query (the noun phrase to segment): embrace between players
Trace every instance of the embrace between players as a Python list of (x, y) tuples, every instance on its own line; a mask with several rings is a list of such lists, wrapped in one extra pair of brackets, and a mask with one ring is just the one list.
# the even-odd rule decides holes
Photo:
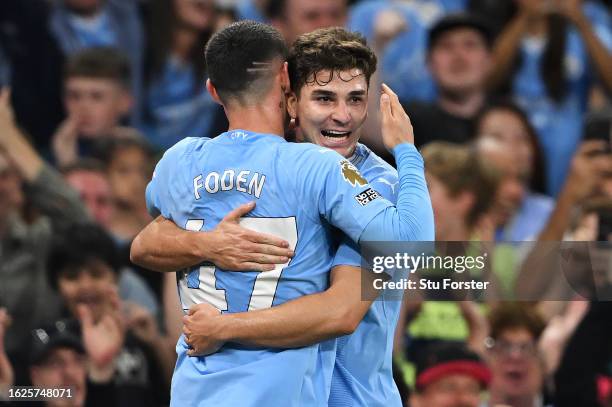
[[(224, 108), (229, 121), (229, 131), (214, 138), (186, 138), (167, 151), (158, 164), (147, 190), (147, 203), (151, 212), (160, 216), (139, 234), (132, 247), (132, 260), (160, 272), (182, 270), (177, 276), (179, 296), (185, 312), (183, 334), (177, 344), (177, 361), (171, 389), (172, 405), (256, 406), (267, 405), (298, 406), (346, 405), (399, 406), (403, 405), (392, 377), (391, 358), (394, 332), (402, 301), (362, 301), (359, 244), (368, 241), (434, 241), (433, 214), (424, 175), (423, 160), (413, 144), (412, 127), (395, 94), (383, 84), (380, 109), (383, 143), (395, 156), (398, 172), (357, 141), (367, 114), (369, 81), (376, 68), (376, 58), (361, 36), (338, 28), (322, 29), (300, 36), (288, 52), (280, 34), (270, 26), (243, 20), (215, 33), (206, 47), (208, 91)], [(290, 119), (295, 119), (298, 136), (308, 143), (291, 143), (284, 139)]]

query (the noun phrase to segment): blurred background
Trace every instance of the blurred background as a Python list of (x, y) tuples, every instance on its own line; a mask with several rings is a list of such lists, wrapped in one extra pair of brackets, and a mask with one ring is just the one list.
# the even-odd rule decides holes
[[(157, 160), (165, 150), (184, 137), (213, 137), (228, 129), (224, 113), (205, 90), (204, 45), (214, 32), (241, 18), (270, 23), (279, 29), (289, 44), (299, 35), (321, 27), (340, 26), (363, 33), (379, 58), (378, 73), (371, 79), (371, 109), (377, 109), (378, 88), (384, 81), (397, 92), (414, 125), (416, 146), (423, 152), (439, 241), (496, 241), (492, 266), (500, 290), (519, 293), (556, 290), (544, 268), (529, 268), (528, 258), (513, 241), (609, 241), (612, 233), (612, 2), (605, 0), (4, 0), (0, 1), (0, 215), (0, 400), (10, 385), (74, 386), (74, 405), (167, 406), (181, 314), (176, 298), (175, 276), (143, 270), (128, 260), (131, 240), (150, 221), (143, 194)], [(406, 297), (395, 340), (396, 380), (407, 405), (420, 407), (511, 406), (612, 406), (612, 303), (600, 301), (542, 301), (538, 302), (430, 301)], [(362, 142), (393, 164), (393, 157), (383, 149), (377, 124), (366, 122)], [(430, 368), (468, 359), (476, 362), (462, 374), (422, 375)], [(603, 277), (594, 282), (599, 293), (610, 289), (610, 263), (605, 255)], [(491, 370), (491, 380), (483, 380), (479, 365)]]

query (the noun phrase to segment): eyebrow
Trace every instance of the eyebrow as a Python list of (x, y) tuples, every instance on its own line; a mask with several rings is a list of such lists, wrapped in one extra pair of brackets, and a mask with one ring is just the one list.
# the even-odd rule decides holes
[[(312, 92), (312, 95), (319, 96), (325, 96), (332, 97), (336, 96), (336, 93), (332, 91), (317, 89)], [(366, 92), (365, 90), (358, 90), (349, 92), (350, 97), (351, 96), (363, 96), (367, 93)]]

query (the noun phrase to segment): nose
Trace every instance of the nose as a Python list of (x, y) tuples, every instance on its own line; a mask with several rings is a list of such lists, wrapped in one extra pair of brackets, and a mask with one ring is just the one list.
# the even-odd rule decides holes
[(337, 105), (332, 113), (331, 119), (338, 124), (344, 125), (349, 123), (351, 119), (350, 112), (346, 103), (342, 101), (337, 104)]

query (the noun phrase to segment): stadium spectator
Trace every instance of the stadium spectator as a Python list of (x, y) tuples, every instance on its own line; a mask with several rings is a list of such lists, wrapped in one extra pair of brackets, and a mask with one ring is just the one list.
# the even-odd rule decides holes
[(166, 149), (185, 137), (213, 137), (228, 129), (222, 107), (215, 103), (205, 88), (206, 72), (204, 57), (204, 46), (216, 28), (218, 14), (213, 1), (169, 0), (152, 0), (149, 6), (147, 67), (145, 112), (142, 130), (153, 145), (159, 149)]
[[(114, 384), (109, 376), (95, 370), (86, 352), (86, 347), (91, 345), (81, 341), (77, 325), (74, 320), (59, 320), (53, 323), (47, 324), (32, 331), (32, 339), (30, 343), (30, 351), (29, 371), (31, 384), (38, 388), (70, 388), (70, 398), (65, 394), (60, 398), (53, 400), (49, 400), (44, 404), (49, 407), (70, 405), (78, 407), (83, 406), (106, 406), (117, 405), (116, 390)], [(87, 339), (91, 341), (91, 335)], [(37, 405), (44, 403), (33, 403)]]
[(51, 3), (51, 13), (49, 19), (49, 27), (64, 55), (69, 56), (85, 48), (96, 47), (115, 47), (129, 57), (132, 79), (131, 86), (136, 103), (136, 107), (132, 112), (133, 125), (138, 124), (142, 96), (142, 80), (144, 37), (138, 2), (134, 0), (58, 0)]
[(491, 373), (485, 364), (478, 355), (460, 344), (449, 344), (443, 343), (431, 347), (424, 352), (417, 362), (417, 370), (415, 392), (411, 397), (410, 406), (415, 407), (477, 407), (481, 405), (481, 393), (486, 390), (491, 379)]
[(375, 48), (381, 64), (381, 80), (396, 90), (401, 100), (405, 102), (416, 100), (431, 102), (435, 99), (436, 91), (434, 82), (426, 65), (427, 33), (431, 26), (446, 14), (464, 10), (466, 1), (462, 0), (423, 0), (401, 1), (363, 1), (353, 6), (349, 14), (348, 26), (350, 30), (361, 32)]
[[(91, 217), (99, 225), (107, 230), (113, 213), (113, 204), (111, 186), (105, 169), (102, 163), (93, 159), (78, 161), (69, 166), (61, 169), (67, 183), (77, 191), (88, 210)], [(143, 278), (139, 275), (124, 261), (119, 272), (119, 294), (122, 299), (139, 304), (156, 317), (160, 316), (160, 307), (156, 297)], [(147, 272), (146, 276), (155, 275)]]
[(485, 80), (490, 66), (490, 37), (487, 26), (477, 17), (466, 14), (448, 15), (434, 25), (429, 32), (427, 62), (438, 90), (438, 98), (433, 102), (415, 102), (404, 105), (414, 126), (416, 145), (420, 146), (435, 140), (440, 140), (461, 143), (469, 140), (475, 136), (475, 118), (486, 102)]
[(541, 354), (538, 349), (538, 341), (546, 325), (543, 319), (531, 305), (523, 303), (500, 303), (491, 310), (489, 315), (490, 337), (487, 341), (487, 361), (490, 367), (492, 374), (489, 405), (510, 405), (514, 407), (532, 407), (538, 405), (543, 406), (543, 389), (545, 374), (545, 369)]
[[(0, 91), (0, 215), (0, 276), (2, 280), (0, 287), (0, 300), (13, 318), (13, 324), (7, 334), (5, 346), (17, 370), (25, 368), (28, 349), (22, 345), (29, 337), (30, 330), (44, 321), (57, 318), (59, 311), (59, 301), (47, 284), (44, 263), (50, 242), (56, 238), (61, 227), (76, 220), (87, 219), (87, 214), (78, 197), (53, 169), (46, 164), (27, 142), (15, 123), (9, 101), (10, 95), (6, 88)], [(38, 212), (26, 220), (22, 215), (25, 202)], [(21, 378), (22, 371), (17, 371), (16, 376)], [(25, 193), (21, 189), (23, 185)]]
[(517, 1), (517, 12), (499, 36), (493, 50), (493, 63), (488, 80), (492, 90), (507, 89), (528, 115), (537, 132), (545, 157), (547, 180), (546, 193), (555, 196), (560, 192), (581, 138), (582, 118), (587, 109), (589, 91), (595, 77), (599, 76), (602, 82), (608, 89), (612, 89), (612, 72), (609, 68), (612, 64), (612, 25), (609, 12), (598, 2), (573, 0), (565, 2), (548, 2), (544, 0)]
[(62, 168), (62, 173), (67, 184), (68, 184), (78, 192), (92, 219), (101, 226), (105, 228), (109, 226), (112, 217), (113, 205), (111, 187), (103, 164), (97, 160), (91, 159), (82, 159)]
[[(424, 158), (428, 185), (433, 207), (437, 241), (465, 242), (475, 239), (490, 241), (493, 232), (489, 219), (489, 211), (493, 204), (500, 180), (496, 172), (490, 169), (477, 158), (474, 150), (469, 147), (445, 142), (434, 142), (423, 148), (422, 153)], [(462, 342), (474, 337), (480, 337), (479, 310), (466, 303), (446, 301), (425, 301), (418, 305), (418, 310), (411, 310), (416, 305), (410, 302), (413, 298), (406, 300), (398, 325), (397, 341), (406, 335), (410, 340), (405, 342), (405, 352), (408, 360), (415, 360), (416, 356), (429, 344), (441, 340)], [(438, 274), (431, 278), (439, 278)]]
[(467, 241), (475, 236), (493, 204), (500, 179), (496, 171), (477, 158), (473, 150), (468, 147), (445, 142), (436, 142), (425, 147), (422, 151), (426, 165), (426, 175), (433, 206), (436, 226), (436, 240), (441, 241)]
[(56, 163), (60, 166), (67, 166), (74, 162), (80, 156), (91, 154), (92, 144), (98, 139), (112, 136), (113, 131), (129, 113), (132, 107), (133, 101), (130, 89), (131, 76), (127, 59), (120, 53), (112, 48), (100, 48), (87, 49), (77, 52), (68, 59), (64, 75), (64, 105), (67, 113), (67, 117), (53, 135), (52, 145)]
[(269, 22), (279, 30), (289, 45), (292, 44), (299, 35), (313, 31), (319, 28), (324, 28), (338, 26), (343, 27), (346, 23), (348, 8), (347, 0), (268, 0), (265, 9), (265, 15)]
[(111, 238), (100, 228), (92, 224), (80, 224), (68, 228), (60, 239), (55, 241), (48, 259), (48, 266), (50, 283), (59, 293), (63, 301), (66, 316), (79, 319), (81, 326), (81, 334), (88, 356), (91, 360), (89, 376), (112, 378), (117, 387), (117, 397), (121, 405), (140, 405), (145, 406), (158, 405), (167, 400), (169, 381), (174, 361), (173, 350), (159, 332), (155, 319), (149, 312), (132, 303), (122, 303), (117, 292), (118, 269), (119, 265), (118, 254)]
[(113, 209), (108, 228), (121, 247), (128, 246), (135, 235), (151, 220), (147, 212), (145, 200), (145, 189), (148, 181), (151, 177), (151, 150), (144, 138), (136, 130), (129, 128), (119, 128), (115, 130), (114, 136), (100, 141), (95, 147), (92, 156), (103, 161), (111, 187), (113, 200)]

